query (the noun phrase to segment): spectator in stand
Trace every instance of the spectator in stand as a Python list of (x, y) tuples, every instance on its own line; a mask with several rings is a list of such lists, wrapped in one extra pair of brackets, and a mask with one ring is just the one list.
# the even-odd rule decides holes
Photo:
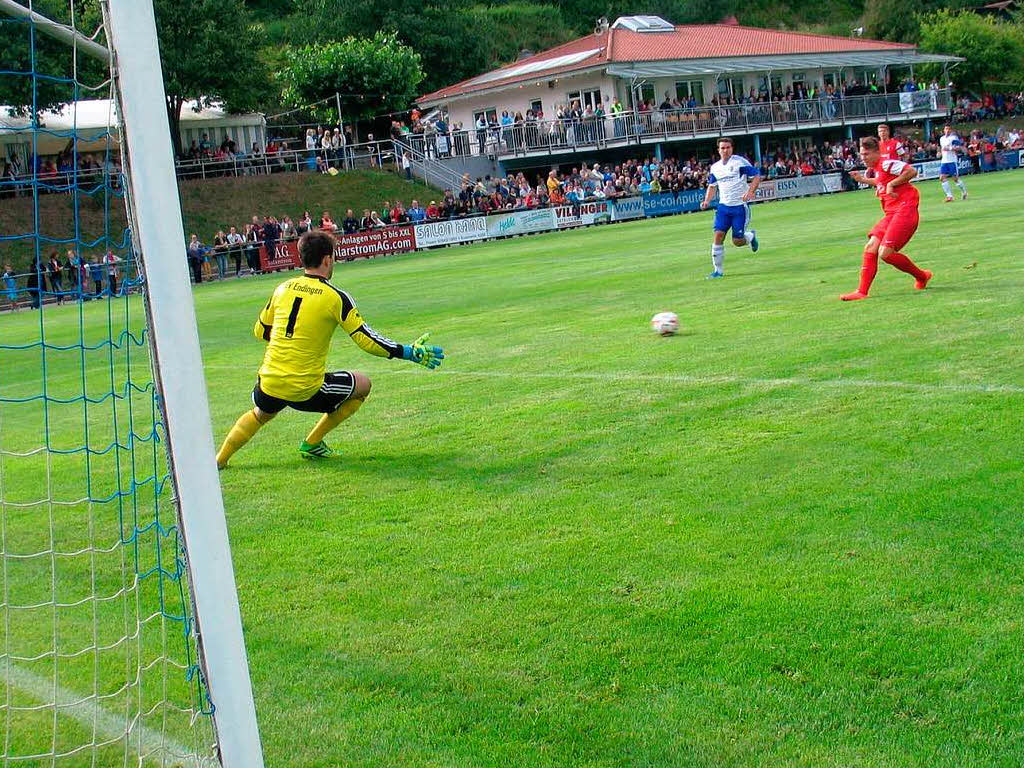
[(106, 266), (108, 286), (111, 298), (118, 295), (118, 288), (119, 270), (118, 265), (122, 260), (112, 250), (108, 250), (104, 258), (104, 262)]
[(478, 154), (482, 155), (485, 154), (485, 147), (487, 138), (488, 126), (486, 115), (481, 113), (477, 119), (476, 124), (476, 131), (478, 146)]
[(415, 224), (417, 224), (427, 218), (427, 212), (420, 208), (420, 201), (414, 199), (412, 208), (409, 209), (409, 220)]
[(322, 230), (333, 234), (338, 229), (337, 226), (332, 219), (329, 212), (325, 210), (320, 218), (319, 227)]
[(68, 290), (77, 294), (81, 299), (80, 288), (80, 270), (77, 256), (74, 250), (67, 250), (65, 256), (64, 266), (66, 274), (66, 283)]
[(353, 209), (348, 209), (342, 223), (342, 230), (344, 234), (355, 234), (359, 229), (359, 221), (355, 218)]
[[(194, 284), (200, 284), (202, 281), (202, 265), (205, 248), (195, 233), (191, 234), (189, 243), (187, 247), (187, 259), (191, 270)], [(110, 295), (114, 295), (113, 289)]]
[(268, 260), (275, 258), (276, 250), (276, 246), (281, 236), (281, 229), (275, 216), (264, 217), (263, 232), (263, 240)]
[(313, 163), (316, 155), (318, 140), (315, 129), (309, 128), (306, 133), (305, 147), (307, 151), (307, 162)]
[(93, 282), (94, 290), (93, 295), (98, 299), (104, 294), (103, 281), (103, 266), (98, 257), (93, 256), (89, 265), (89, 271)]
[(44, 272), (45, 268), (38, 258), (33, 258), (29, 271), (26, 286), (32, 308), (37, 309), (41, 307), (41, 289), (45, 288), (44, 279)]
[(0, 278), (3, 282), (6, 293), (7, 300), (10, 307), (13, 311), (18, 311), (16, 276), (10, 263), (4, 265), (4, 270)]
[(244, 246), (245, 238), (239, 233), (235, 227), (231, 227), (226, 239), (229, 247), (229, 252), (234, 261), (236, 278), (240, 277), (241, 267), (241, 260)]
[(297, 237), (296, 228), (290, 217), (285, 214), (280, 221), (281, 238), (284, 240), (292, 239)]
[(371, 213), (369, 209), (364, 209), (363, 215), (360, 221), (360, 230), (364, 231), (369, 230), (373, 228), (373, 221)]
[(377, 211), (372, 211), (370, 217), (371, 224), (371, 228), (377, 229), (384, 228), (388, 225), (382, 220)]
[(303, 215), (296, 226), (296, 234), (299, 236), (312, 229), (312, 221), (309, 211), (304, 211)]
[(403, 224), (408, 222), (409, 220), (408, 216), (401, 201), (396, 201), (390, 213), (390, 224)]
[(47, 264), (47, 274), (50, 285), (51, 291), (55, 296), (58, 304), (63, 303), (63, 291), (62, 276), (63, 266), (57, 253), (53, 252)]
[(229, 246), (228, 240), (223, 230), (218, 230), (212, 242), (213, 251), (217, 266), (219, 279), (222, 280), (226, 277), (227, 269), (227, 262)]
[(435, 220), (440, 218), (440, 209), (436, 201), (431, 200), (424, 212), (427, 220)]
[(252, 224), (247, 224), (244, 235), (247, 266), (252, 274), (256, 274), (260, 271), (259, 246), (262, 235), (262, 231), (258, 222), (258, 218), (254, 215)]

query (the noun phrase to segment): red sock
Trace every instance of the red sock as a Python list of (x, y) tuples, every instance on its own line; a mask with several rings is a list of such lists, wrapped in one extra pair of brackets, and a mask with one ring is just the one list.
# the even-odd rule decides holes
[(920, 269), (906, 256), (901, 253), (894, 253), (886, 256), (883, 260), (900, 270), (911, 275), (919, 280), (927, 280), (925, 273)]
[(867, 295), (877, 272), (878, 260), (877, 252), (864, 251), (859, 288), (860, 293)]

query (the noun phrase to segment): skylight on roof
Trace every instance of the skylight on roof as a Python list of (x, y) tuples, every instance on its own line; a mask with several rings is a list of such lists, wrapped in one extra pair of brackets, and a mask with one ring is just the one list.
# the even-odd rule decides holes
[(642, 16), (630, 16), (617, 18), (613, 25), (613, 28), (624, 28), (636, 32), (644, 33), (661, 32), (674, 32), (675, 26), (662, 18), (657, 16), (644, 15)]
[(594, 49), (556, 57), (539, 61), (530, 62), (507, 69), (503, 69), (490, 72), (468, 81), (464, 86), (473, 86), (534, 73), (541, 73), (556, 68), (575, 64), (585, 60), (596, 54), (601, 52), (602, 48)]

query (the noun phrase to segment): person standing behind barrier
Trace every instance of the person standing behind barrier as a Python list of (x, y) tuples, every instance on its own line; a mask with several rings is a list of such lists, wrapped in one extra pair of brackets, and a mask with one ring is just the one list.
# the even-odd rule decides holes
[(196, 234), (192, 234), (187, 249), (187, 258), (192, 275), (193, 281), (197, 285), (202, 282), (202, 265), (204, 249)]
[(65, 267), (69, 289), (74, 291), (81, 300), (81, 288), (79, 278), (80, 274), (79, 267), (79, 260), (74, 250), (68, 250), (66, 253), (66, 260)]
[(53, 252), (47, 266), (48, 277), (52, 293), (55, 295), (57, 303), (60, 304), (63, 302), (62, 277), (62, 267), (58, 254)]
[(108, 284), (111, 298), (118, 295), (118, 282), (119, 272), (117, 264), (122, 260), (109, 250), (104, 258), (107, 269)]
[(3, 274), (0, 277), (3, 281), (8, 302), (13, 311), (18, 311), (16, 278), (12, 266), (6, 263)]
[(245, 253), (247, 266), (252, 274), (256, 274), (260, 271), (259, 252), (259, 244), (261, 240), (261, 228), (258, 223), (258, 219), (254, 216), (253, 223), (246, 226), (244, 237), (246, 245)]
[(476, 131), (478, 146), (478, 154), (482, 156), (485, 152), (485, 148), (487, 136), (488, 125), (486, 115), (482, 113), (478, 118), (476, 122)]
[(276, 245), (281, 235), (281, 230), (275, 217), (272, 216), (264, 218), (263, 231), (263, 239), (268, 261), (274, 259), (276, 250)]
[(242, 252), (243, 251), (244, 239), (242, 235), (238, 233), (236, 227), (231, 227), (227, 236), (227, 241), (229, 248), (229, 252), (234, 261), (236, 278), (240, 277)]
[(93, 256), (89, 267), (89, 271), (94, 284), (94, 295), (98, 300), (103, 294), (103, 266), (99, 261), (98, 257)]
[(32, 262), (28, 276), (26, 285), (30, 300), (31, 307), (34, 309), (39, 309), (41, 305), (40, 296), (40, 289), (42, 284), (44, 268), (37, 258)]
[(229, 245), (227, 238), (223, 230), (219, 230), (216, 234), (213, 240), (213, 248), (218, 270), (218, 276), (221, 281), (226, 277), (227, 269), (227, 256)]
[(355, 234), (359, 229), (359, 221), (355, 218), (353, 209), (348, 209), (345, 217), (342, 222), (342, 229), (345, 234)]

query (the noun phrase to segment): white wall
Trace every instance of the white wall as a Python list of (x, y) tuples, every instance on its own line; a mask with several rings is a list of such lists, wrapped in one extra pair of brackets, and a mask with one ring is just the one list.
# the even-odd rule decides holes
[[(616, 96), (627, 109), (630, 104), (628, 81), (609, 77), (603, 71), (576, 76), (564, 76), (548, 80), (536, 81), (462, 99), (456, 99), (442, 104), (452, 123), (461, 122), (466, 129), (472, 129), (475, 123), (472, 113), (494, 108), (499, 116), (503, 110), (525, 114), (534, 99), (542, 101), (545, 120), (554, 117), (556, 105), (568, 103), (568, 94), (574, 91), (601, 89), (606, 111)], [(712, 75), (659, 78), (654, 80), (656, 104), (661, 104), (667, 90), (674, 99), (676, 81), (700, 80), (703, 85), (705, 102), (709, 103), (718, 94), (716, 78)], [(771, 76), (781, 78), (783, 90), (792, 85), (794, 76), (803, 72), (806, 85), (824, 87), (822, 69), (773, 72)], [(757, 91), (760, 85), (761, 73), (742, 73), (729, 76), (729, 78), (743, 78), (743, 94), (747, 95), (752, 87)], [(854, 76), (848, 69), (843, 75), (849, 80)], [(878, 70), (875, 75), (881, 83), (882, 71)]]

